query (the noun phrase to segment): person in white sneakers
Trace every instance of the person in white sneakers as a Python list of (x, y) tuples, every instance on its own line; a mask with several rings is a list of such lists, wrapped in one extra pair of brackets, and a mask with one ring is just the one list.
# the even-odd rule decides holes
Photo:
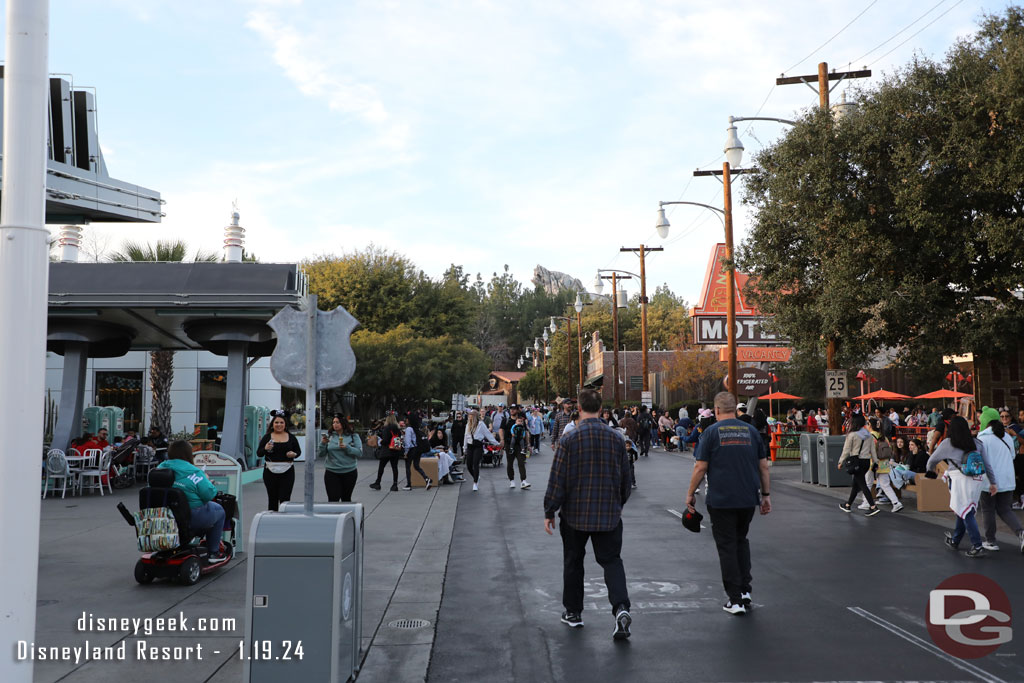
[(469, 414), (464, 443), (467, 468), (473, 479), (473, 491), (479, 491), (478, 483), (484, 443), (488, 442), (495, 446), (500, 444), (482, 420), (478, 411), (474, 410)]
[(513, 414), (505, 428), (502, 429), (502, 441), (505, 445), (507, 453), (507, 472), (509, 480), (509, 488), (515, 488), (515, 464), (518, 464), (520, 479), (520, 487), (524, 490), (529, 489), (531, 485), (526, 478), (526, 458), (528, 454), (530, 445), (529, 439), (530, 435), (526, 425), (526, 417), (517, 411), (517, 407), (513, 405), (511, 409)]
[(985, 447), (995, 480), (997, 491), (994, 495), (987, 491), (982, 491), (979, 501), (979, 506), (982, 512), (984, 540), (982, 546), (985, 550), (998, 551), (999, 547), (996, 541), (996, 513), (1019, 538), (1018, 545), (1020, 552), (1024, 553), (1024, 528), (1011, 508), (1015, 485), (1014, 459), (1015, 455), (1013, 438), (1008, 434), (1002, 422), (1003, 415), (1009, 416), (1009, 411), (999, 411), (985, 406), (979, 416), (980, 431), (977, 437)]
[(891, 483), (890, 476), (893, 452), (889, 440), (877, 429), (881, 429), (872, 417), (872, 434), (876, 440), (876, 482), (878, 486), (884, 493), (888, 501), (893, 505), (892, 512), (899, 512), (904, 506), (900, 501)]

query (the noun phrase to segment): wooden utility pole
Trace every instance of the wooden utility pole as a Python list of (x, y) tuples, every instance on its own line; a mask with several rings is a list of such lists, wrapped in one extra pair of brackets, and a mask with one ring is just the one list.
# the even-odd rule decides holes
[(727, 329), (728, 367), (728, 390), (738, 401), (737, 386), (738, 367), (737, 356), (736, 323), (736, 285), (733, 249), (733, 232), (730, 165), (727, 160), (723, 165), (724, 207), (724, 225), (726, 260), (725, 268), (727, 283)]
[(642, 391), (648, 393), (649, 389), (647, 311), (648, 298), (646, 294), (645, 255), (650, 252), (659, 252), (665, 250), (661, 247), (648, 247), (641, 245), (637, 248), (630, 248), (624, 247), (620, 248), (620, 252), (633, 252), (638, 253), (640, 260), (640, 286), (642, 353)]
[[(810, 75), (791, 77), (781, 77), (776, 80), (776, 85), (785, 85), (799, 83), (803, 83), (814, 89), (810, 84), (816, 80), (818, 85), (817, 92), (819, 96), (819, 107), (828, 112), (830, 105), (830, 92), (829, 81), (836, 81), (834, 87), (847, 78), (863, 78), (871, 76), (871, 71), (866, 69), (858, 71), (828, 73), (828, 66), (826, 61), (818, 64), (818, 71), (816, 75)], [(829, 418), (829, 434), (839, 436), (842, 432), (842, 424), (840, 419), (840, 400), (836, 398), (828, 398), (827, 403)], [(838, 369), (837, 354), (839, 340), (831, 333), (827, 341), (826, 354), (827, 369), (833, 370)]]

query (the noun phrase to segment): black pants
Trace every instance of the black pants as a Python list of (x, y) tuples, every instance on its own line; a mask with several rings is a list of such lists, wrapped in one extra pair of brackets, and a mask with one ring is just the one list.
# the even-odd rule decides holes
[(406, 462), (405, 466), (406, 472), (406, 484), (411, 486), (411, 470), (415, 469), (426, 482), (429, 478), (424, 471), (419, 465), (422, 454), (418, 453), (414, 455), (410, 453), (406, 455)]
[(514, 480), (515, 476), (514, 471), (514, 464), (518, 462), (518, 468), (521, 482), (526, 480), (525, 452), (521, 452), (515, 453), (509, 452), (507, 462), (507, 473), (510, 481)]
[(995, 518), (997, 514), (1014, 533), (1019, 535), (1023, 527), (1011, 507), (1014, 500), (1014, 492), (1008, 491), (998, 492), (994, 497), (984, 490), (980, 497), (979, 504), (982, 514), (984, 527), (983, 532), (985, 540), (995, 544), (996, 524)]
[(530, 434), (530, 440), (531, 448), (536, 451), (539, 451), (540, 442), (541, 434)]
[(639, 437), (640, 453), (641, 456), (648, 456), (651, 444), (651, 434), (650, 429), (642, 429)]
[(851, 491), (847, 503), (848, 506), (852, 504), (859, 492), (864, 494), (866, 500), (871, 507), (875, 507), (875, 502), (869, 487), (867, 486), (865, 477), (867, 469), (861, 467), (853, 477), (853, 482)]
[(749, 543), (747, 539), (750, 524), (755, 512), (755, 508), (714, 508), (707, 506), (712, 525), (712, 534), (716, 544), (720, 562), (720, 566), (724, 588), (730, 600), (735, 603), (739, 602), (742, 593), (751, 592), (751, 561)]
[(352, 495), (358, 476), (358, 471), (354, 470), (344, 473), (337, 473), (329, 470), (325, 470), (324, 475), (324, 481), (328, 499), (329, 502), (352, 502)]
[(454, 456), (460, 452), (465, 453), (464, 440), (465, 433), (459, 434), (452, 432), (450, 453)]
[(295, 480), (295, 471), (293, 467), (281, 474), (274, 474), (268, 468), (264, 468), (263, 477), (267, 492), (268, 498), (268, 510), (273, 511), (278, 511), (280, 502), (286, 502), (290, 500)]
[(480, 467), (483, 454), (483, 446), (479, 443), (474, 443), (467, 447), (466, 458), (466, 462), (467, 468), (475, 483), (479, 482)]
[(621, 521), (612, 531), (594, 532), (577, 530), (567, 524), (562, 516), (560, 522), (560, 531), (563, 542), (563, 605), (568, 612), (579, 614), (583, 612), (584, 600), (584, 562), (587, 540), (590, 539), (597, 563), (604, 569), (604, 578), (613, 612), (620, 606), (628, 610), (630, 606), (623, 563), (620, 556), (623, 526)]
[(379, 461), (377, 478), (375, 484), (380, 484), (386, 468), (389, 463), (391, 467), (393, 476), (393, 483), (397, 486), (398, 478), (398, 462), (401, 457), (401, 452), (395, 452), (387, 450), (388, 455)]

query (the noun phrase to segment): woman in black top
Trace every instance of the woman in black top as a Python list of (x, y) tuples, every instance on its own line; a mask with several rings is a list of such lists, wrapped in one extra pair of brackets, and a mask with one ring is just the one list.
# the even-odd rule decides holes
[(301, 449), (295, 436), (290, 433), (283, 411), (279, 411), (273, 418), (269, 430), (260, 441), (258, 452), (264, 455), (265, 463), (263, 478), (267, 490), (268, 500), (268, 510), (278, 511), (280, 502), (289, 502), (295, 479), (293, 460), (301, 454)]
[(428, 442), (431, 449), (447, 449), (447, 436), (445, 432), (445, 423), (439, 423), (431, 425), (431, 429), (429, 433)]
[[(370, 485), (370, 489), (381, 490), (381, 481), (388, 463), (390, 464), (393, 476), (393, 482), (390, 491), (398, 491), (398, 463), (404, 454), (403, 439), (403, 430), (399, 427), (395, 414), (389, 413), (379, 433), (380, 439), (378, 474), (376, 481)], [(396, 444), (395, 437), (397, 437), (397, 448), (392, 448)]]
[(456, 414), (451, 426), (451, 452), (454, 456), (461, 451), (465, 453), (464, 442), (466, 432), (467, 418), (460, 410)]

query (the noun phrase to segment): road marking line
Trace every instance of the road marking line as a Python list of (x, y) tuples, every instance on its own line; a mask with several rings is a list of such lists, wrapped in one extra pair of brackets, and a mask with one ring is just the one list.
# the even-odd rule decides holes
[(959, 669), (975, 676), (986, 683), (1007, 683), (1003, 680), (982, 669), (950, 655), (934, 645), (877, 616), (858, 607), (848, 607), (847, 609), (915, 645), (946, 661)]

